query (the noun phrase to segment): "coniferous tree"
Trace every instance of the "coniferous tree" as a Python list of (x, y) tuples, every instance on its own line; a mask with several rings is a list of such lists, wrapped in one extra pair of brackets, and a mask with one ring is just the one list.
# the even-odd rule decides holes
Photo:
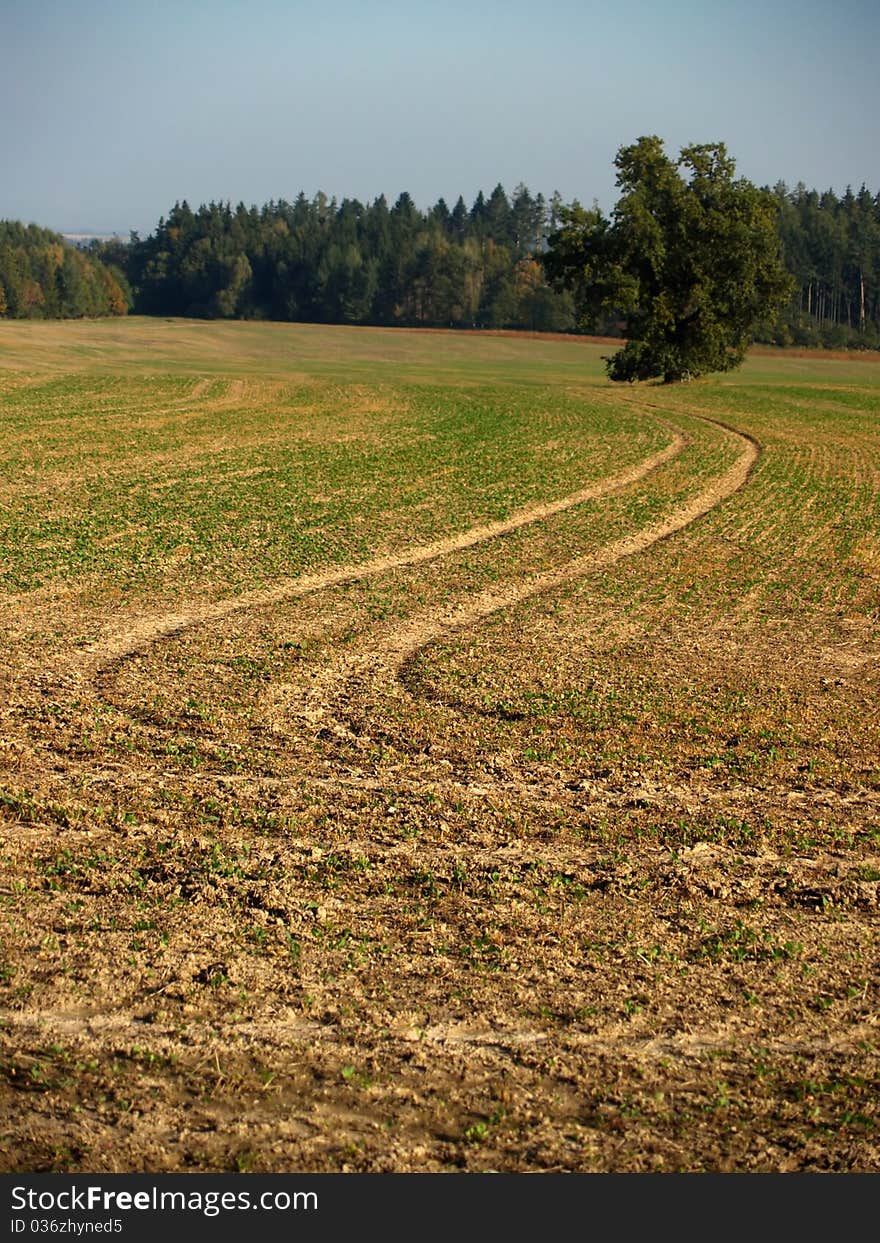
[(463, 196), (459, 195), (450, 217), (449, 227), (450, 235), (456, 242), (463, 243), (468, 235), (469, 215)]

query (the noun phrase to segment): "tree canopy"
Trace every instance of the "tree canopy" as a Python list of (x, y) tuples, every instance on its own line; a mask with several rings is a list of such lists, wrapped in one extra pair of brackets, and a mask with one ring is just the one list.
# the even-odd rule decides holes
[(121, 271), (66, 243), (62, 236), (46, 229), (13, 221), (0, 220), (0, 316), (12, 318), (74, 318), (127, 314), (131, 299), (126, 279)]
[(661, 139), (651, 135), (620, 149), (615, 161), (621, 195), (609, 220), (598, 207), (588, 210), (576, 203), (559, 209), (560, 227), (551, 234), (543, 260), (546, 271), (558, 286), (573, 289), (584, 326), (590, 328), (615, 312), (624, 319), (627, 344), (607, 362), (611, 379), (633, 381), (661, 377), (667, 382), (739, 366), (761, 320), (773, 317), (790, 296), (792, 283), (783, 265), (777, 223), (778, 203), (772, 194), (734, 176), (735, 165), (722, 143), (684, 147), (677, 162), (666, 156)]
[(312, 200), (301, 193), (293, 203), (281, 199), (258, 208), (214, 202), (193, 210), (185, 201), (177, 203), (149, 238), (131, 240), (125, 268), (135, 294), (135, 310), (148, 314), (259, 318), (312, 322), (531, 329), (537, 331), (571, 331), (575, 325), (571, 295), (551, 289), (537, 258), (547, 233), (547, 204), (540, 194), (533, 197), (525, 185), (517, 186), (510, 198), (499, 184), (487, 199), (481, 192), (470, 210), (460, 197), (451, 210), (444, 199), (423, 213), (405, 191), (390, 206), (383, 195), (370, 204), (347, 198), (339, 202), (319, 192)]

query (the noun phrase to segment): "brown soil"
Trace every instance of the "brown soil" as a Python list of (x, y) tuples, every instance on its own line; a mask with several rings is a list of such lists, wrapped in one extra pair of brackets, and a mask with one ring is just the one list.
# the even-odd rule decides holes
[[(511, 535), (539, 538), (583, 503), (649, 482), (681, 452), (683, 432), (661, 453), (601, 484), (455, 537), (197, 608), (128, 620), (94, 646), (77, 650), (61, 603), (46, 622), (68, 637), (50, 664), (9, 667), (3, 755), (6, 940), (0, 961), (5, 1006), (0, 1037), (0, 1166), (6, 1170), (587, 1171), (612, 1170), (876, 1170), (878, 820), (880, 802), (864, 747), (875, 735), (876, 648), (872, 628), (833, 611), (785, 621), (737, 611), (738, 600), (695, 617), (677, 604), (728, 552), (723, 535), (699, 522), (747, 488), (760, 448), (730, 427), (738, 459), (663, 518), (581, 553), (572, 527), (570, 556), (535, 574), (522, 573)], [(750, 693), (756, 721), (799, 729), (821, 763), (818, 769), (716, 769), (704, 757), (741, 745), (708, 709)], [(628, 706), (596, 718), (556, 708), (589, 685), (604, 705), (626, 700), (624, 684), (669, 694), (669, 717)], [(819, 653), (846, 648), (848, 673), (834, 672)], [(694, 730), (689, 695), (703, 705), (705, 726)]]
[(534, 332), (526, 330), (476, 329), (408, 328), (395, 331), (427, 333), (456, 333), (467, 336), (491, 337), (526, 340), (578, 342), (582, 344), (609, 345), (619, 348), (625, 343), (624, 338), (583, 334), (548, 332)]
[(849, 361), (880, 362), (880, 350), (839, 350), (820, 348), (780, 347), (757, 345), (753, 345), (749, 352), (758, 355), (785, 358), (797, 358), (823, 360), (829, 360), (833, 359)]

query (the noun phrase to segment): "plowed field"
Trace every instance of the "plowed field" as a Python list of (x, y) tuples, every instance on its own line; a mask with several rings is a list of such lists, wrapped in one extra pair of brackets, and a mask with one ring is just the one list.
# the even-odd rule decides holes
[(606, 345), (500, 336), (135, 320), (114, 323), (0, 324), (0, 642), (0, 1169), (28, 1171), (866, 1171), (879, 1169), (878, 892), (880, 885), (880, 367), (859, 359), (755, 355), (735, 374), (677, 387), (610, 385), (601, 371)]

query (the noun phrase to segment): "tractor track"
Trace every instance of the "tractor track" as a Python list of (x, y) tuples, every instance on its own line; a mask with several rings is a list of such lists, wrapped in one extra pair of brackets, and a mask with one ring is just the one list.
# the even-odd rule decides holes
[(281, 581), (269, 588), (245, 593), (201, 608), (146, 617), (84, 650), (78, 663), (84, 676), (99, 679), (113, 673), (114, 668), (158, 642), (178, 636), (187, 631), (241, 612), (314, 594), (326, 589), (353, 583), (399, 569), (423, 564), (481, 544), (590, 501), (614, 494), (643, 479), (679, 455), (688, 442), (687, 434), (663, 418), (673, 437), (666, 447), (635, 465), (557, 500), (526, 507), (506, 519), (475, 526), (446, 538), (362, 562), (343, 565)]
[[(307, 746), (319, 732), (364, 747), (364, 738), (355, 739), (345, 722), (347, 708), (354, 700), (370, 703), (381, 693), (413, 698), (408, 685), (410, 671), (424, 649), (444, 637), (468, 628), (540, 594), (552, 591), (642, 552), (692, 525), (745, 485), (762, 451), (758, 441), (725, 422), (681, 411), (723, 431), (741, 446), (734, 464), (662, 520), (541, 573), (510, 579), (485, 591), (465, 595), (443, 609), (423, 609), (404, 622), (375, 627), (349, 652), (313, 669), (308, 688), (269, 684), (250, 731), (278, 740), (280, 720), (283, 733)], [(529, 506), (501, 521), (476, 526), (452, 536), (391, 554), (281, 581), (268, 588), (249, 592), (199, 608), (144, 617), (80, 652), (67, 665), (68, 677), (110, 703), (116, 677), (131, 660), (153, 647), (194, 630), (254, 609), (278, 604), (436, 560), (453, 553), (481, 545), (595, 499), (615, 494), (651, 475), (680, 455), (691, 437), (670, 419), (668, 408), (623, 399), (648, 411), (669, 430), (672, 439), (663, 449), (636, 464), (555, 501)], [(169, 724), (113, 695), (113, 709), (154, 729), (169, 731)], [(347, 783), (334, 761), (331, 772), (311, 772), (317, 784)], [(272, 780), (270, 773), (252, 773), (253, 781)], [(271, 709), (272, 728), (259, 723)]]

